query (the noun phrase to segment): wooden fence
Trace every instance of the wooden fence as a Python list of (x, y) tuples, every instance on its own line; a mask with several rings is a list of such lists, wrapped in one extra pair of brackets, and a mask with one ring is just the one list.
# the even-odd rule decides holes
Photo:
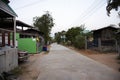
[(90, 41), (86, 39), (85, 40), (86, 45), (84, 46), (86, 46), (85, 49), (91, 49), (100, 51), (104, 52), (108, 51), (112, 52), (110, 51), (116, 51), (114, 52), (118, 51), (117, 47), (118, 45), (116, 40), (101, 40), (100, 38), (97, 40)]

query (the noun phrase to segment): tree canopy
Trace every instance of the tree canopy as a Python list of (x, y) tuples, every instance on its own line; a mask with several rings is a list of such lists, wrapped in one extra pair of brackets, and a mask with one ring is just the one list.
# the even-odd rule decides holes
[(53, 26), (54, 26), (53, 19), (49, 12), (48, 11), (40, 17), (37, 16), (33, 18), (33, 25), (39, 29), (40, 31), (44, 33), (43, 38), (44, 36), (45, 42), (46, 45), (48, 40), (49, 42), (50, 37), (50, 33)]
[(66, 36), (67, 40), (71, 41), (72, 45), (73, 44), (76, 36), (79, 35), (80, 35), (81, 31), (82, 33), (84, 29), (82, 25), (79, 27), (73, 27), (69, 29), (66, 33)]
[[(107, 13), (109, 17), (109, 15), (111, 10), (114, 9), (117, 11), (118, 9), (119, 6), (120, 8), (120, 0), (108, 0), (108, 3), (106, 7)], [(120, 10), (118, 13), (120, 17)]]
[(55, 33), (55, 41), (58, 43), (64, 43), (65, 39), (66, 30), (65, 32), (63, 29), (63, 31)]

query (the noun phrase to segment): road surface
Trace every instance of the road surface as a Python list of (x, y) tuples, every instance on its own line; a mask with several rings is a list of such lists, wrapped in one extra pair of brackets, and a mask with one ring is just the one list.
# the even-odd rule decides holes
[(51, 48), (49, 53), (41, 58), (39, 62), (40, 62), (39, 64), (39, 68), (40, 72), (38, 77), (37, 80), (120, 80), (120, 72), (114, 71), (114, 70), (110, 68), (105, 65), (95, 61), (85, 56), (81, 55), (81, 54), (67, 48), (63, 46), (59, 45), (58, 45), (54, 43), (54, 44), (51, 45)]

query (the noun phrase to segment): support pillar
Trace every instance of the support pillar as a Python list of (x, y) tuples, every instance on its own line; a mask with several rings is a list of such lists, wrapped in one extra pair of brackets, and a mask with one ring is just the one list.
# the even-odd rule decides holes
[(5, 33), (3, 31), (2, 36), (2, 46), (5, 46)]
[(117, 40), (115, 40), (116, 52), (118, 51), (118, 45)]
[(98, 39), (98, 45), (99, 51), (102, 51), (101, 39), (99, 37)]
[(14, 45), (13, 45), (15, 49), (16, 47), (16, 18), (15, 17), (13, 18), (14, 22), (14, 30), (13, 34), (14, 38), (13, 36), (14, 40), (12, 41), (14, 41)]
[(85, 49), (87, 49), (87, 37), (85, 35)]
[(8, 46), (10, 46), (10, 32), (8, 32)]

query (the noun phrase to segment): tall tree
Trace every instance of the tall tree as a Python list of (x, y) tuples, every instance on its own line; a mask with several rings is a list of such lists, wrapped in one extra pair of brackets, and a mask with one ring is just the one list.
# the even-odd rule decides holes
[(40, 17), (34, 17), (33, 20), (33, 24), (36, 28), (37, 26), (39, 30), (44, 33), (43, 38), (44, 36), (45, 42), (46, 45), (50, 38), (50, 33), (53, 26), (54, 26), (53, 19), (49, 12), (48, 11)]
[[(119, 6), (120, 8), (120, 0), (108, 0), (108, 3), (106, 7), (107, 13), (109, 17), (109, 15), (111, 10), (114, 9), (117, 11), (118, 9)], [(118, 13), (120, 17), (120, 10)]]
[(63, 30), (63, 31), (55, 33), (55, 39), (57, 43), (64, 43), (65, 41), (65, 37), (66, 31)]
[(61, 32), (57, 32), (56, 34), (55, 32), (55, 41), (59, 44), (61, 41)]
[(73, 44), (76, 36), (82, 34), (82, 33), (84, 29), (84, 25), (82, 25), (78, 27), (73, 27), (69, 29), (66, 33), (66, 37), (69, 42), (70, 40), (72, 44)]

